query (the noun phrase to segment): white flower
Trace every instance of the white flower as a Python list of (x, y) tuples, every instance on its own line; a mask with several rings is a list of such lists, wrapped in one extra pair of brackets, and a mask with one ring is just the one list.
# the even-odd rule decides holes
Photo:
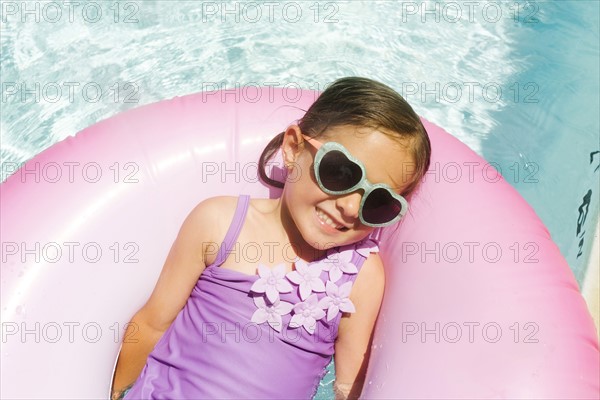
[(264, 265), (260, 264), (258, 266), (258, 270), (260, 278), (256, 281), (255, 281), (250, 290), (257, 293), (265, 293), (270, 302), (273, 303), (279, 299), (279, 293), (288, 293), (292, 291), (292, 287), (289, 282), (285, 278), (285, 272), (286, 268), (284, 263), (277, 265), (271, 269)]
[(343, 273), (352, 274), (356, 274), (358, 271), (356, 265), (351, 262), (353, 254), (353, 249), (344, 250), (340, 252), (335, 249), (330, 249), (327, 259), (323, 260), (319, 263), (325, 271), (329, 271), (329, 279), (333, 282), (339, 281)]
[(305, 301), (312, 292), (325, 292), (325, 286), (320, 277), (322, 270), (322, 265), (314, 264), (310, 266), (304, 261), (298, 258), (295, 263), (297, 269), (287, 274), (287, 278), (294, 283), (299, 285), (300, 293), (300, 298)]
[(282, 323), (282, 316), (290, 313), (293, 307), (293, 304), (278, 299), (271, 305), (267, 305), (263, 297), (254, 297), (254, 302), (258, 309), (252, 314), (251, 322), (259, 324), (266, 322), (279, 333), (281, 331)]
[(288, 326), (292, 328), (303, 326), (309, 334), (313, 334), (316, 327), (316, 321), (324, 317), (326, 313), (319, 306), (316, 294), (313, 293), (307, 300), (296, 304), (293, 306), (294, 314)]
[(349, 298), (350, 293), (352, 286), (352, 282), (349, 281), (339, 286), (339, 287), (330, 281), (328, 281), (326, 285), (326, 290), (327, 296), (323, 298), (319, 301), (319, 307), (327, 310), (327, 321), (330, 321), (335, 318), (339, 311), (353, 313), (356, 311), (354, 305)]

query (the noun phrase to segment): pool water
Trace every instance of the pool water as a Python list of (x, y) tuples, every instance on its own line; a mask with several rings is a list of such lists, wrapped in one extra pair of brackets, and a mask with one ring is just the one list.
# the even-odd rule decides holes
[[(491, 163), (525, 198), (544, 222), (581, 285), (586, 275), (599, 208), (600, 110), (600, 3), (595, 0), (548, 2), (523, 1), (505, 2), (401, 2), (397, 1), (305, 2), (256, 2), (142, 1), (87, 1), (70, 7), (61, 2), (1, 2), (0, 49), (2, 98), (0, 116), (2, 182), (17, 167), (43, 150), (90, 125), (133, 107), (196, 92), (249, 85), (282, 86), (321, 90), (340, 76), (359, 75), (379, 80), (398, 90), (422, 116), (446, 129)], [(316, 397), (331, 398), (332, 365)], [(434, 172), (443, 177), (452, 172), (441, 166)]]

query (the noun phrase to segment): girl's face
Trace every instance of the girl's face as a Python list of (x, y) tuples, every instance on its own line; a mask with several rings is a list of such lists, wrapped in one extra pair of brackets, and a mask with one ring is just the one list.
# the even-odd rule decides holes
[[(285, 131), (283, 143), (284, 160), (288, 166), (288, 177), (282, 195), (282, 205), (284, 213), (292, 220), (283, 222), (293, 223), (304, 241), (314, 248), (323, 250), (356, 242), (368, 236), (374, 228), (363, 225), (359, 217), (359, 208), (363, 192), (359, 190), (345, 195), (329, 195), (321, 190), (314, 175), (313, 162), (317, 150), (305, 141), (298, 126), (292, 125)], [(412, 177), (410, 165), (414, 165), (411, 155), (402, 144), (378, 130), (345, 125), (328, 129), (318, 140), (323, 143), (334, 141), (342, 145), (357, 159), (362, 162), (366, 170), (366, 178), (372, 183), (385, 183), (398, 193), (410, 184)]]

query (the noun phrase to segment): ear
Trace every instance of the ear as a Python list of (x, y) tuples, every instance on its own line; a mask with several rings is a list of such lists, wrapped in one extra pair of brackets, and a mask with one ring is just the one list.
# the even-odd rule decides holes
[(295, 163), (299, 155), (302, 151), (304, 147), (304, 140), (302, 136), (302, 133), (298, 125), (290, 125), (284, 133), (283, 137), (283, 141), (281, 146), (283, 159), (287, 167), (291, 165), (291, 164)]

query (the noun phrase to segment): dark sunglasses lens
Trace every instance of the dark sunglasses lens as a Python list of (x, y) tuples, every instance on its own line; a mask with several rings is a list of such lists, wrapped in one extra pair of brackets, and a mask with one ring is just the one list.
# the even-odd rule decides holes
[(325, 154), (320, 163), (319, 168), (319, 175), (322, 183), (325, 188), (331, 191), (344, 191), (356, 185), (362, 179), (362, 171), (358, 165), (351, 161), (341, 152), (336, 150), (332, 150)]
[(391, 194), (388, 190), (381, 188), (377, 188), (371, 192), (365, 201), (362, 212), (363, 218), (366, 222), (373, 224), (382, 224), (390, 221), (400, 214), (402, 207), (401, 203), (391, 195)]

